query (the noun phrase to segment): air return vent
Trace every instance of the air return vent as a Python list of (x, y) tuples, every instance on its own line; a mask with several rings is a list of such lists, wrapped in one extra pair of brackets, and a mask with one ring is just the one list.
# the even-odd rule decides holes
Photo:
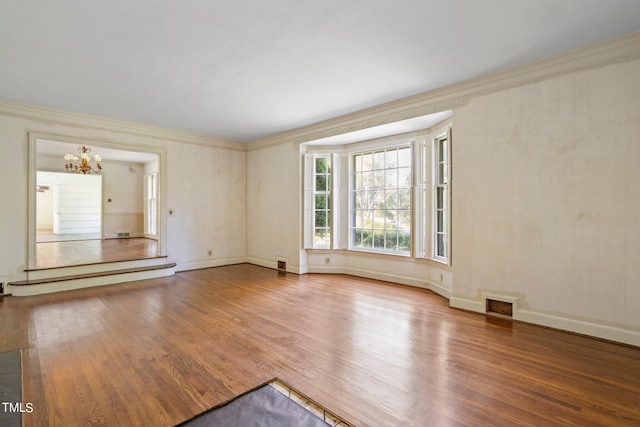
[(129, 231), (121, 230), (116, 230), (116, 237), (119, 238), (128, 238), (130, 237), (130, 233)]
[(286, 272), (286, 261), (277, 260), (277, 268), (278, 272)]
[(513, 317), (513, 304), (510, 302), (501, 301), (487, 298), (486, 301), (486, 313), (491, 314), (497, 314), (502, 316)]

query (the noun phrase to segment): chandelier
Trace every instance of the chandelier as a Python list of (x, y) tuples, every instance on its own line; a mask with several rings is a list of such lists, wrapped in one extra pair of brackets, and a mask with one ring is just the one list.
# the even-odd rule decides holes
[(90, 173), (100, 174), (102, 169), (101, 160), (101, 156), (97, 154), (94, 157), (97, 169), (94, 169), (91, 164), (91, 159), (89, 154), (91, 151), (91, 147), (82, 145), (78, 147), (78, 152), (80, 153), (80, 157), (73, 154), (67, 154), (64, 156), (65, 162), (65, 168), (67, 172), (76, 173), (81, 173), (85, 174)]

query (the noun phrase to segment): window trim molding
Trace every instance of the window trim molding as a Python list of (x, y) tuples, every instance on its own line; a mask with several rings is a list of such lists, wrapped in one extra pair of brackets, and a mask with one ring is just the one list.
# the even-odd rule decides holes
[[(432, 160), (431, 165), (432, 169), (431, 198), (431, 238), (431, 259), (435, 261), (446, 265), (450, 265), (451, 255), (451, 195), (452, 177), (451, 170), (452, 166), (451, 157), (451, 126), (448, 126), (446, 131), (435, 136), (431, 145), (432, 153)], [(446, 189), (445, 193), (444, 208), (446, 225), (445, 234), (447, 238), (445, 250), (445, 256), (437, 255), (437, 237), (438, 233), (437, 220), (437, 187), (443, 187)], [(439, 177), (438, 172), (439, 156), (437, 155), (438, 143), (446, 139), (446, 182), (444, 185), (437, 182)]]
[[(351, 145), (346, 148), (355, 148), (347, 151), (348, 165), (348, 199), (349, 203), (348, 208), (348, 221), (347, 225), (348, 235), (348, 250), (359, 252), (372, 253), (405, 257), (414, 257), (414, 246), (415, 220), (414, 196), (415, 180), (414, 173), (416, 160), (414, 146), (415, 142), (415, 138), (392, 138), (392, 137), (376, 143), (367, 144), (368, 141)], [(352, 195), (354, 191), (353, 186), (354, 166), (353, 157), (357, 155), (390, 149), (399, 149), (401, 148), (409, 148), (411, 156), (411, 184), (409, 188), (410, 196), (410, 247), (409, 251), (398, 251), (354, 246), (352, 231), (354, 227), (352, 220), (352, 213), (354, 210), (354, 201)]]

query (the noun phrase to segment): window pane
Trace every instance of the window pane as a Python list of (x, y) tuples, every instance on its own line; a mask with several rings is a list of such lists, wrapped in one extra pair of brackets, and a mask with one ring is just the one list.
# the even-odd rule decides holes
[(384, 231), (380, 230), (374, 230), (373, 235), (373, 247), (379, 249), (384, 249)]
[(373, 196), (373, 208), (378, 209), (385, 209), (385, 194), (384, 190), (380, 190), (372, 192)]
[(316, 158), (316, 174), (322, 174), (328, 172), (328, 159), (326, 158)]
[(386, 168), (396, 168), (398, 164), (398, 154), (396, 149), (392, 149), (394, 150), (390, 150), (386, 151)]
[(359, 228), (355, 228), (353, 232), (353, 238), (354, 246), (360, 247), (363, 246), (362, 231), (363, 230)]
[(396, 169), (387, 169), (385, 173), (385, 187), (388, 188), (397, 188), (398, 186), (398, 170)]
[(389, 209), (397, 209), (398, 207), (398, 191), (396, 190), (387, 190), (385, 193), (386, 208)]
[(410, 236), (410, 232), (406, 231), (399, 231), (398, 234), (398, 250), (405, 251), (409, 251), (410, 249), (410, 242), (411, 238)]
[(411, 226), (411, 214), (410, 210), (399, 210), (398, 213), (398, 228), (406, 230), (410, 230)]
[(386, 226), (388, 230), (397, 230), (399, 226), (399, 218), (398, 211), (396, 210), (391, 210), (387, 211), (387, 226)]
[(363, 212), (358, 210), (354, 212), (353, 219), (353, 224), (354, 224), (356, 228), (361, 228), (364, 226), (363, 223)]
[(441, 187), (437, 187), (436, 192), (436, 209), (444, 209), (445, 207), (445, 188)]
[(397, 207), (399, 208), (406, 209), (410, 209), (411, 205), (411, 191), (408, 189), (399, 189), (401, 190), (397, 190)]
[(373, 228), (373, 210), (364, 210), (362, 211), (363, 217), (363, 227), (368, 228)]
[(328, 197), (325, 195), (316, 195), (315, 198), (315, 208), (318, 209), (327, 209), (328, 207)]
[(438, 210), (436, 214), (436, 231), (439, 232), (444, 232), (444, 211)]
[(318, 246), (328, 246), (329, 244), (329, 233), (327, 229), (325, 228), (319, 228), (315, 230), (315, 244)]
[(437, 234), (436, 239), (436, 255), (441, 257), (445, 257), (446, 255), (446, 236), (443, 234)]
[(360, 185), (359, 189), (373, 189), (374, 187), (374, 177), (373, 172), (363, 172), (361, 175)]
[(412, 182), (411, 175), (411, 168), (407, 167), (403, 168), (401, 168), (397, 169), (398, 173), (398, 187), (401, 188), (407, 188), (411, 187)]
[(438, 176), (437, 183), (442, 184), (446, 183), (447, 179), (446, 174), (446, 165), (443, 163), (439, 163), (438, 168)]
[(353, 156), (353, 167), (354, 171), (358, 172), (362, 171), (362, 156), (360, 155), (357, 155)]
[(327, 222), (327, 215), (326, 211), (321, 210), (315, 212), (315, 226), (318, 227), (327, 227), (328, 223)]
[(387, 231), (385, 235), (385, 248), (389, 250), (398, 250), (398, 235), (397, 231)]
[(410, 167), (411, 165), (411, 151), (409, 147), (407, 147), (398, 150), (398, 166), (401, 167)]
[(374, 161), (373, 162), (373, 168), (376, 170), (381, 170), (385, 168), (385, 153), (386, 152), (382, 151), (381, 152), (377, 152), (373, 154)]
[(327, 176), (325, 175), (317, 175), (316, 178), (316, 185), (315, 190), (318, 191), (327, 191)]
[(362, 170), (372, 170), (373, 166), (373, 155), (372, 153), (362, 154)]
[(372, 209), (374, 202), (374, 191), (359, 191), (355, 193), (355, 209)]

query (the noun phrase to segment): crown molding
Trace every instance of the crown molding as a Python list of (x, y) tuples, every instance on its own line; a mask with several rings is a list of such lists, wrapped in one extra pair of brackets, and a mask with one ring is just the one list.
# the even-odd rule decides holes
[(183, 131), (125, 121), (112, 119), (86, 114), (70, 112), (51, 108), (19, 103), (0, 99), (0, 115), (8, 116), (48, 123), (95, 130), (120, 133), (158, 140), (178, 142), (217, 148), (241, 151), (246, 151), (246, 143), (232, 140)]
[(249, 143), (248, 150), (259, 149), (287, 142), (302, 143), (340, 134), (359, 130), (442, 111), (458, 108), (465, 105), (471, 98), (515, 87), (546, 80), (554, 77), (640, 58), (640, 32), (635, 32), (510, 69), (478, 77), (359, 111), (278, 134)]

